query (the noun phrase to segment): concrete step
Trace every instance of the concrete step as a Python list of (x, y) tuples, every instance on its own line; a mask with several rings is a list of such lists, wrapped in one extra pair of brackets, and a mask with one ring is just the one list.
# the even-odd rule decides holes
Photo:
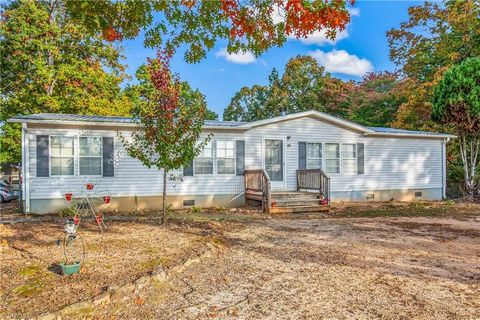
[(276, 207), (270, 208), (270, 213), (273, 214), (279, 214), (298, 213), (319, 212), (327, 212), (331, 209), (329, 205), (313, 205), (311, 206), (304, 206), (282, 207)]

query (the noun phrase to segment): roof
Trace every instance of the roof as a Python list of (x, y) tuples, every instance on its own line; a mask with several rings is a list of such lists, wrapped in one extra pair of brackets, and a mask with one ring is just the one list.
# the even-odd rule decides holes
[[(35, 122), (52, 123), (50, 122), (59, 123), (67, 122), (86, 123), (116, 124), (131, 125), (136, 125), (134, 118), (130, 117), (110, 116), (85, 115), (69, 114), (41, 113), (37, 114), (27, 115), (22, 115), (14, 117), (9, 120), (10, 122), (31, 123)], [(247, 122), (224, 121), (214, 120), (205, 120), (204, 127), (211, 127), (215, 128), (222, 127), (229, 128), (241, 126)]]
[[(206, 120), (204, 124), (204, 129), (224, 129), (247, 130), (260, 126), (305, 117), (316, 118), (363, 133), (365, 135), (390, 136), (436, 138), (453, 138), (456, 136), (448, 134), (432, 132), (407, 130), (382, 127), (368, 127), (320, 112), (314, 110), (280, 116), (267, 119), (250, 122), (222, 121), (216, 120)], [(20, 115), (9, 119), (10, 122), (27, 123), (62, 124), (104, 125), (119, 126), (136, 126), (137, 124), (132, 117), (106, 116), (87, 115), (65, 114), (41, 113), (40, 114), (24, 115)]]

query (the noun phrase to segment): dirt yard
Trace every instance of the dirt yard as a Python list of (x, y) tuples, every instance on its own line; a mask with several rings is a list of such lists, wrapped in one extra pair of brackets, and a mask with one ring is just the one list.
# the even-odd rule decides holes
[(162, 282), (153, 282), (121, 299), (88, 311), (85, 315), (101, 318), (222, 319), (374, 319), (476, 319), (480, 316), (480, 213), (469, 209), (466, 215), (456, 216), (418, 217), (315, 218), (255, 217), (247, 218), (234, 215), (184, 215), (166, 228), (146, 223), (110, 222), (108, 232), (103, 236), (92, 227), (85, 231), (85, 238), (89, 239), (88, 262), (81, 274), (67, 279), (48, 269), (62, 257), (55, 241), (61, 233), (60, 225), (46, 223), (0, 226), (3, 240), (0, 317), (26, 317), (38, 315), (99, 294), (108, 286), (126, 283), (162, 265), (167, 268), (187, 257), (196, 256), (210, 244), (217, 248), (212, 256), (183, 268)]

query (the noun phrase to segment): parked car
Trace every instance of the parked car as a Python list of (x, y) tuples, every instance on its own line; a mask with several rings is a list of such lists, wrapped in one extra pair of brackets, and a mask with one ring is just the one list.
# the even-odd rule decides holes
[(2, 181), (1, 183), (0, 181), (0, 203), (8, 202), (13, 200), (17, 200), (19, 197), (19, 191), (14, 190), (14, 189), (11, 185), (6, 182)]

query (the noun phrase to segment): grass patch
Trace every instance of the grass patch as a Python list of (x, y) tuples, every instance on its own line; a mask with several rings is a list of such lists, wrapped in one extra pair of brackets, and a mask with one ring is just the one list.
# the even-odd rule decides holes
[(170, 265), (174, 262), (172, 258), (168, 257), (156, 257), (158, 258), (154, 258), (144, 261), (140, 264), (140, 268), (145, 271), (152, 270), (158, 267), (158, 266), (162, 266), (165, 267)]
[(37, 275), (37, 274), (41, 272), (41, 267), (38, 265), (30, 265), (20, 270), (19, 273), (21, 276), (28, 277), (33, 277)]
[(414, 217), (418, 217), (422, 216), (427, 217), (443, 217), (469, 215), (475, 215), (480, 213), (480, 206), (474, 204), (456, 203), (452, 201), (432, 202), (418, 202), (404, 203), (380, 203), (367, 205), (363, 204), (354, 205), (350, 204), (343, 206), (340, 204), (333, 204), (332, 213), (337, 217), (391, 217), (395, 216)]
[(44, 290), (43, 289), (40, 283), (34, 282), (30, 283), (30, 282), (26, 284), (15, 288), (13, 291), (15, 294), (20, 295), (24, 297), (32, 297), (42, 292)]

